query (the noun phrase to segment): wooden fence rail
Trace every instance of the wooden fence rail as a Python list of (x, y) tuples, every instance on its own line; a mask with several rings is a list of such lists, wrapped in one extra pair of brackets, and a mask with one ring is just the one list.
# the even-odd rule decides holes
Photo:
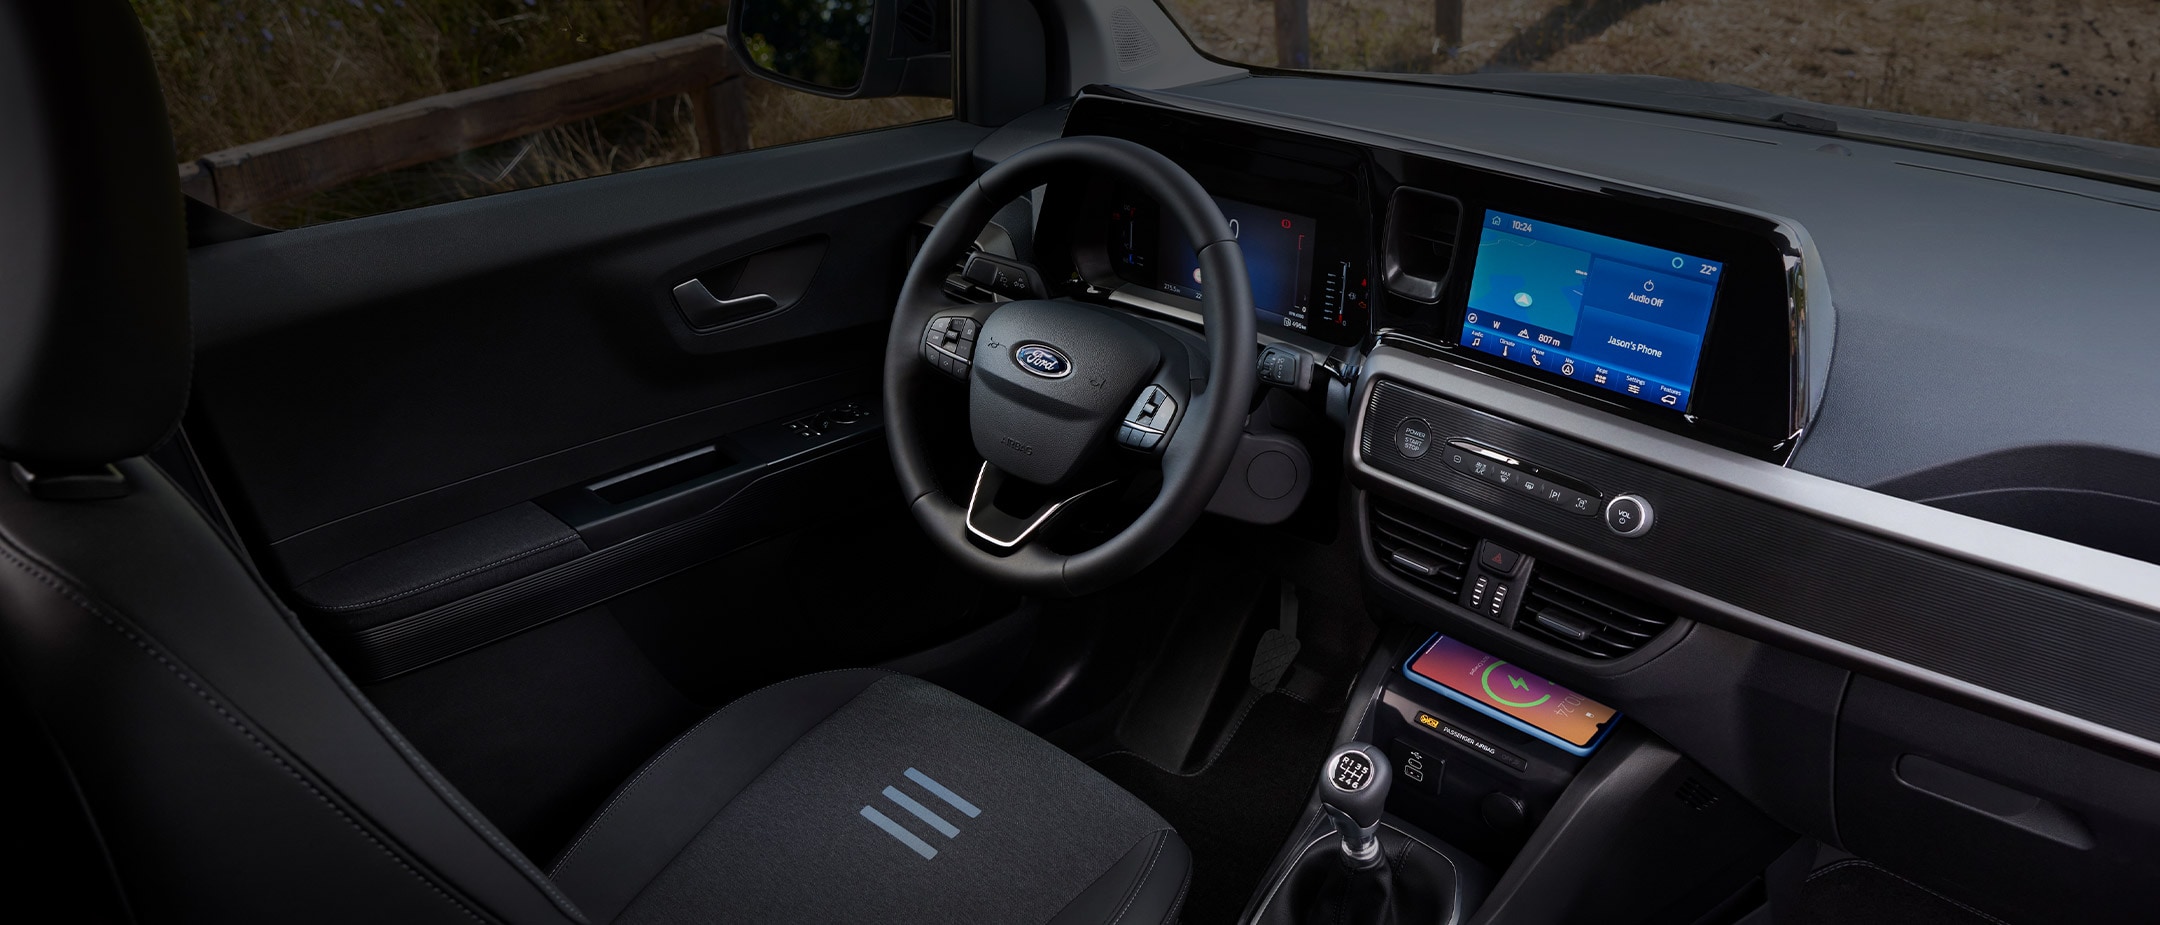
[(742, 80), (728, 51), (723, 29), (714, 29), (476, 87), (430, 97), (217, 152), (179, 166), (182, 191), (227, 211), (237, 212), (438, 159), (664, 97), (686, 93), (692, 95), (701, 149), (709, 155), (747, 148), (747, 125)]

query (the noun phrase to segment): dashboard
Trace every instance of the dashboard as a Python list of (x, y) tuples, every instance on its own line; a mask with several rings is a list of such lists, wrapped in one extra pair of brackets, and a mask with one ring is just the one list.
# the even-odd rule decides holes
[[(2160, 863), (2160, 604), (2160, 433), (2141, 397), (2160, 392), (2160, 316), (2130, 312), (2159, 281), (2123, 242), (2160, 240), (2160, 195), (1920, 152), (1561, 102), (1350, 80), (1251, 77), (1168, 91), (1091, 88), (1062, 115), (1062, 132), (1128, 137), (1170, 155), (1217, 198), (1250, 262), (1263, 347), (1301, 354), (1343, 435), (1352, 522), (1373, 608), (1520, 659), (1652, 726), (1788, 826), (2016, 910), (2072, 909), (2098, 893), (2073, 889)], [(1193, 324), (1205, 284), (1144, 196), (1078, 177), (1048, 188), (1034, 232), (1043, 273), (1091, 296)], [(2033, 334), (2040, 304), (2055, 331), (2113, 331), (2106, 342)], [(1907, 765), (1956, 775), (1907, 779)], [(1525, 563), (1496, 572), (1480, 558)]]
[[(1355, 350), (1384, 330), (1491, 371), (1665, 429), (1762, 458), (1782, 461), (1792, 450), (1808, 415), (1809, 337), (1829, 323), (1825, 306), (1811, 319), (1803, 309), (1799, 232), (1774, 218), (1536, 171), (1267, 130), (1133, 101), (1084, 96), (1067, 120), (1066, 133), (1126, 136), (1172, 156), (1215, 197), (1244, 251), (1262, 331), (1279, 341), (1309, 346), (1316, 357)], [(1204, 286), (1189, 243), (1145, 195), (1105, 180), (1054, 186), (1043, 207), (1045, 273), (1193, 312)]]

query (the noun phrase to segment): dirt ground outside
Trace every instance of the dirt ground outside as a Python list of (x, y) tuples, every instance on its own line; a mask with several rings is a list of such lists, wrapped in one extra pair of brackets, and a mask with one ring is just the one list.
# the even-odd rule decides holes
[[(2160, 147), (2160, 0), (1564, 0), (1463, 0), (1463, 42), (1455, 49), (1437, 47), (1432, 0), (1307, 0), (1312, 67), (1323, 69), (1452, 74), (1496, 70), (1654, 75), (1736, 84), (1810, 100)], [(1274, 0), (1163, 0), (1200, 49), (1223, 58), (1257, 65), (1277, 65)]]

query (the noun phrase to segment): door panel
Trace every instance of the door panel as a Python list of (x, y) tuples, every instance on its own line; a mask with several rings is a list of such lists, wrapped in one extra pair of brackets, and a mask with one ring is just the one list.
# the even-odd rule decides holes
[[(945, 121), (768, 149), (202, 247), (190, 255), (199, 355), (188, 427), (243, 532), (271, 572), (320, 632), (376, 634), (413, 649), (402, 621), (448, 634), (418, 647), (431, 659), (565, 613), (778, 533), (793, 517), (887, 477), (876, 419), (815, 417), (851, 400), (873, 410), (891, 301), (907, 265), (918, 218), (967, 180), (981, 128)], [(694, 277), (720, 300), (768, 290), (774, 305), (721, 323), (692, 326), (673, 290)], [(809, 414), (814, 434), (789, 426)], [(489, 615), (492, 628), (459, 621)]]

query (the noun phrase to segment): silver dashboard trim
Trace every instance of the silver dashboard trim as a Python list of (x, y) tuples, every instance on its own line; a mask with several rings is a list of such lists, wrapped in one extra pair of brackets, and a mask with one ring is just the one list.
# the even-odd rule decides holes
[[(1142, 287), (1127, 282), (1107, 291), (1109, 301), (1160, 316), (1181, 321), (1204, 328), (1204, 318), (1199, 312), (1157, 297)], [(1257, 343), (1261, 345), (1279, 345), (1293, 348), (1311, 355), (1316, 361), (1330, 352), (1315, 339), (1310, 343), (1300, 343), (1274, 334), (1264, 329), (1257, 330)]]
[[(1506, 525), (1621, 573), (1641, 576), (1640, 571), (1510, 522), (1502, 516), (1377, 469), (1364, 458), (1361, 437), (1374, 386), (1383, 377), (1649, 465), (1844, 526), (1995, 570), (2150, 612), (2160, 612), (2160, 566), (1915, 503), (1719, 449), (1614, 416), (1515, 383), (1385, 345), (1367, 359), (1353, 400), (1348, 455), (1358, 477), (1476, 518)], [(2160, 743), (1748, 611), (1655, 576), (1642, 576), (1680, 597), (1779, 641), (1799, 644), (1979, 702), (2155, 760), (2160, 758)]]
[(1108, 298), (1112, 301), (1159, 315), (1204, 326), (1204, 317), (1200, 312), (1186, 308), (1156, 297), (1130, 284), (1123, 284), (1109, 291)]

